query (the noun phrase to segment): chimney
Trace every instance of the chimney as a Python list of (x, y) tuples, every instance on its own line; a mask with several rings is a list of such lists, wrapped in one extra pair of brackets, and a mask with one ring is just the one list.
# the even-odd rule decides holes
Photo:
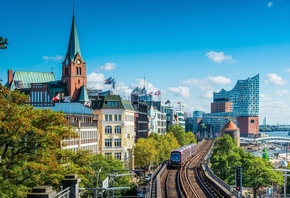
[(10, 85), (13, 79), (13, 71), (12, 70), (8, 70), (8, 85)]

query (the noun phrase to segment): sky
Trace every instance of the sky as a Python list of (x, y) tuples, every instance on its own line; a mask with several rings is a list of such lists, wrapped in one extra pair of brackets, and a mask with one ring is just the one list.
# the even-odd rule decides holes
[(62, 63), (67, 51), (74, 4), (77, 29), (79, 38), (82, 57), (86, 62), (88, 82), (88, 88), (101, 89), (105, 91), (111, 89), (111, 85), (104, 85), (104, 80), (112, 76), (116, 81), (115, 93), (128, 100), (131, 92), (135, 87), (145, 87), (149, 92), (161, 91), (160, 97), (153, 95), (153, 99), (163, 102), (169, 100), (174, 109), (179, 109), (178, 102), (181, 102), (183, 110), (188, 113), (198, 110), (210, 113), (210, 105), (213, 100), (213, 92), (217, 92), (222, 89), (231, 90), (238, 80), (243, 80), (259, 75), (260, 79), (260, 91), (259, 117), (260, 125), (265, 117), (268, 125), (290, 124), (290, 0), (246, 0), (240, 1), (224, 0), (87, 0), (0, 0), (1, 9), (0, 16), (0, 36), (8, 39), (8, 48), (0, 51), (0, 78), (5, 85), (7, 81), (7, 70), (19, 71), (54, 72), (56, 80), (60, 80)]

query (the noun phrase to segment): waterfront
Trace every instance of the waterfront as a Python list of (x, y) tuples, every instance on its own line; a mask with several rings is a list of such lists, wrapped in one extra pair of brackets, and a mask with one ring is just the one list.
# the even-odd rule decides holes
[[(252, 154), (256, 156), (262, 157), (263, 155), (263, 148), (266, 147), (268, 151), (269, 156), (272, 162), (277, 164), (281, 164), (281, 161), (287, 159), (288, 162), (290, 159), (290, 151), (289, 146), (287, 150), (286, 151), (286, 147), (281, 144), (283, 143), (264, 143), (266, 144), (261, 144), (260, 149), (260, 150), (255, 151), (251, 151)], [(269, 136), (289, 137), (290, 138), (289, 134), (288, 136), (288, 131), (275, 131), (271, 132), (261, 132)], [(270, 149), (270, 148), (274, 148), (275, 149)]]

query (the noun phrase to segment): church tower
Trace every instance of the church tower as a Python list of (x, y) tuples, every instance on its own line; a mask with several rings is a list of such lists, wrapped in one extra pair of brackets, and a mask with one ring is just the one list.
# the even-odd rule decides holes
[(76, 28), (75, 15), (73, 10), (73, 14), (72, 23), (69, 41), (67, 52), (64, 60), (62, 64), (62, 75), (61, 79), (63, 83), (65, 83), (72, 102), (80, 100), (79, 97), (80, 93), (82, 89), (87, 87), (86, 65), (86, 64), (82, 57), (80, 47), (77, 30)]

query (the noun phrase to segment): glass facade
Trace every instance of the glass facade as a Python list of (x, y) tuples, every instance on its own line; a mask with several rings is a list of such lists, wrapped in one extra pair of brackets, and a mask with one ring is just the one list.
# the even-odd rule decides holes
[(252, 78), (249, 78), (245, 80), (238, 80), (236, 84), (232, 90), (228, 91), (227, 91), (223, 89), (219, 92), (214, 92), (213, 98), (214, 100), (225, 99), (225, 98), (230, 100), (232, 104), (232, 111), (234, 112), (238, 112), (238, 116), (258, 116), (259, 114), (259, 75), (257, 75)]

